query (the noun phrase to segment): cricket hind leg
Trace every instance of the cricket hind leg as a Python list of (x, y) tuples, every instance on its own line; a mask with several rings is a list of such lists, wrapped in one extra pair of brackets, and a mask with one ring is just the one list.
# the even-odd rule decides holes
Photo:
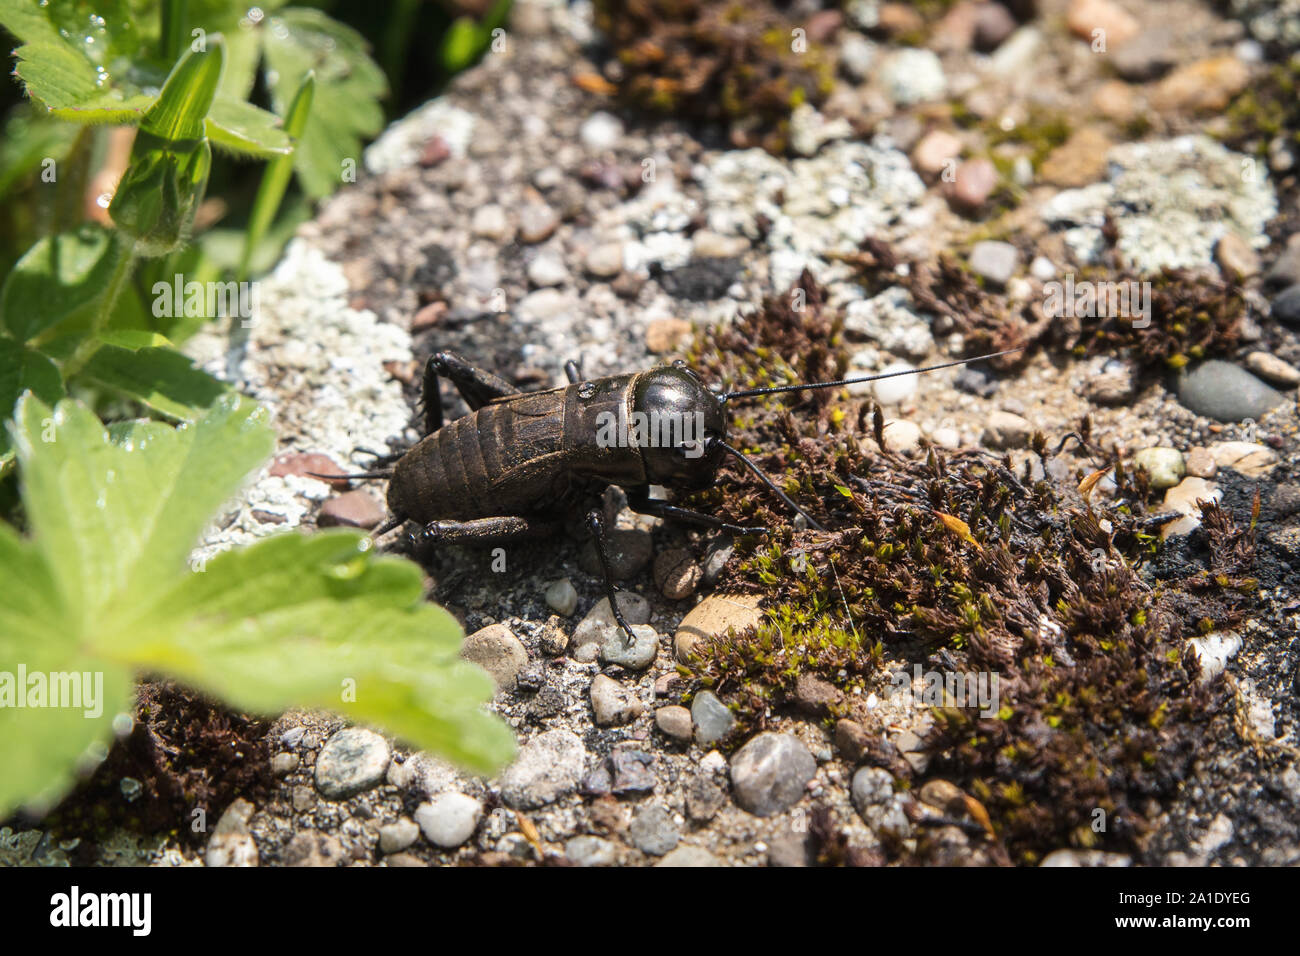
[(456, 353), (441, 351), (431, 355), (425, 367), (422, 386), (426, 434), (436, 431), (443, 426), (443, 409), (438, 383), (438, 378), (445, 378), (455, 386), (472, 412), (491, 401), (520, 393), (517, 388), (492, 373), (474, 366)]
[(612, 574), (608, 555), (606, 530), (604, 518), (600, 510), (591, 510), (586, 517), (586, 523), (594, 537), (596, 551), (603, 573), (604, 587), (613, 617), (624, 633), (625, 646), (630, 647), (635, 644), (636, 635), (622, 613), (617, 600), (617, 593)]
[(581, 362), (581, 357), (577, 360), (571, 359), (565, 362), (564, 368), (569, 384), (576, 384), (582, 381)]
[(511, 542), (553, 533), (559, 529), (559, 521), (513, 516), (496, 516), (462, 521), (441, 519), (429, 522), (410, 536), (412, 548), (417, 554), (425, 552), (437, 544), (454, 544), (485, 545)]

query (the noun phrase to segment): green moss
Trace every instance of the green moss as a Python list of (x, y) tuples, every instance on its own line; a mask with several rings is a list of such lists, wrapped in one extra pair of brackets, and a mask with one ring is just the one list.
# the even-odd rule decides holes
[[(766, 539), (742, 539), (719, 587), (764, 595), (764, 619), (755, 629), (702, 645), (682, 673), (723, 696), (746, 729), (762, 727), (770, 713), (791, 705), (799, 677), (813, 674), (844, 692), (843, 700), (821, 716), (829, 725), (880, 686), (886, 659), (912, 664), (940, 652), (955, 661), (954, 669), (1000, 675), (1000, 705), (994, 716), (959, 707), (938, 707), (927, 748), (933, 757), (927, 774), (955, 782), (986, 808), (999, 850), (1012, 860), (1029, 864), (1065, 844), (1137, 852), (1150, 809), (1172, 794), (1223, 702), (1222, 691), (1196, 682), (1197, 664), (1177, 652), (1183, 639), (1208, 627), (1232, 626), (1247, 613), (1255, 533), (1213, 506), (1202, 517), (1212, 556), (1209, 570), (1151, 588), (1139, 574), (1159, 544), (1145, 523), (1152, 496), (1143, 474), (1114, 470), (1120, 507), (1108, 509), (1106, 528), (1076, 490), (1013, 473), (1009, 462), (974, 452), (906, 459), (879, 452), (861, 441), (884, 426), (879, 410), (830, 390), (765, 398), (736, 410), (733, 435), (829, 533), (794, 531), (785, 511), (740, 471), (724, 470), (716, 486), (685, 502), (736, 523), (759, 523), (775, 530)], [(689, 358), (708, 380), (748, 387), (840, 377), (846, 364), (838, 342), (839, 318), (827, 309), (820, 289), (806, 273), (797, 287), (808, 306), (797, 312), (789, 295), (770, 299), (754, 314), (699, 335)], [(914, 787), (923, 782), (906, 763), (882, 751), (868, 756)], [(988, 293), (962, 285), (952, 307), (989, 307)], [(890, 250), (870, 244), (862, 256), (892, 271)], [(1111, 825), (1100, 835), (1090, 829), (1096, 809), (1104, 809)], [(1032, 446), (1045, 458), (1047, 439), (1036, 434)], [(1100, 548), (1109, 558), (1100, 568), (1092, 557)], [(1087, 421), (1079, 436), (1091, 440)]]

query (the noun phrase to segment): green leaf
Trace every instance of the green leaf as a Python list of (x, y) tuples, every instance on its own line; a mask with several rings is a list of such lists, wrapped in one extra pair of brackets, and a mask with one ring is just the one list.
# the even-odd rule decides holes
[(4, 465), (14, 456), (8, 431), (2, 425), (12, 414), (19, 396), (28, 389), (43, 400), (52, 404), (64, 395), (64, 387), (58, 370), (49, 358), (10, 339), (0, 337), (0, 472), (4, 471)]
[[(136, 335), (123, 337), (119, 332), (114, 339), (138, 343), (133, 347), (105, 344), (98, 349), (79, 373), (89, 380), (142, 403), (167, 417), (178, 420), (193, 420), (229, 391), (228, 386), (193, 365), (187, 357), (169, 347), (142, 347)], [(147, 338), (150, 333), (137, 333)]]
[(423, 601), (423, 573), (409, 561), (377, 555), (369, 538), (351, 531), (276, 536), (217, 556), (194, 570), (186, 569), (190, 550), (218, 507), (232, 494), (247, 471), (269, 454), (273, 440), (262, 411), (238, 396), (227, 396), (195, 423), (175, 428), (156, 422), (128, 422), (106, 429), (84, 405), (66, 398), (53, 409), (29, 394), (19, 400), (13, 430), (21, 468), (23, 501), (33, 537), (26, 542), (0, 524), (0, 580), (6, 581), (6, 600), (0, 603), (0, 670), (80, 671), (103, 675), (105, 711), (94, 718), (51, 707), (0, 710), (0, 817), (32, 800), (46, 806), (71, 780), (83, 756), (108, 742), (114, 714), (130, 707), (130, 675), (147, 673), (173, 677), (248, 711), (272, 714), (289, 707), (326, 707), (382, 727), (420, 747), (433, 749), (475, 771), (490, 772), (508, 760), (515, 749), (509, 728), (481, 708), (493, 691), (486, 674), (458, 658), (461, 630), (448, 613)]
[[(287, 157), (277, 157), (267, 164), (249, 218), (238, 273), (240, 281), (247, 278), (254, 253), (276, 215), (293, 170), (293, 160)], [(315, 87), (315, 73), (308, 71), (286, 114), (285, 130), (288, 135), (295, 138), (301, 137), (310, 116)]]
[(293, 152), (293, 146), (289, 136), (281, 126), (280, 118), (249, 103), (219, 98), (213, 104), (206, 121), (207, 136), (214, 145), (232, 152), (264, 158), (287, 156)]
[(445, 69), (450, 72), (458, 72), (471, 64), (485, 46), (485, 33), (477, 21), (472, 17), (460, 16), (453, 21), (443, 39), (442, 50), (442, 62)]
[(178, 636), (167, 640), (136, 624), (131, 627), (133, 654), (165, 666), (170, 674), (251, 712), (277, 713), (292, 705), (333, 709), (422, 743), (479, 772), (492, 770), (510, 757), (514, 747), (508, 729), (477, 706), (494, 692), (484, 672), (458, 659), (461, 629), (447, 612), (423, 602), (420, 570), (408, 561), (376, 556), (368, 539), (354, 531), (335, 531), (307, 537), (296, 534), (279, 535), (215, 557), (149, 610), (151, 619), (184, 621)]
[[(0, 576), (5, 582), (5, 599), (0, 602), (0, 755), (4, 762), (4, 773), (0, 775), (0, 818), (23, 804), (41, 814), (73, 783), (78, 772), (91, 769), (105, 753), (115, 715), (132, 712), (132, 686), (128, 670), (97, 659), (80, 649), (79, 634), (62, 614), (61, 599), (49, 568), (32, 544), (20, 540), (10, 527), (0, 523)], [(48, 678), (51, 673), (87, 676), (75, 684), (91, 692), (96, 700), (77, 699), (78, 706), (51, 707), (50, 688), (63, 685)], [(17, 706), (20, 694), (24, 705), (36, 702), (33, 675), (40, 674), (46, 689), (42, 707)]]
[[(116, 607), (140, 606), (159, 583), (180, 572), (207, 522), (238, 487), (245, 474), (270, 455), (274, 441), (263, 410), (250, 401), (230, 395), (194, 425), (173, 429), (159, 423), (145, 423), (113, 443), (95, 415), (79, 403), (65, 400), (53, 411), (30, 397), (19, 401), (17, 433), (24, 502), (42, 554), (54, 571), (72, 618), (82, 622), (106, 619)], [(52, 437), (43, 424), (52, 417)]]
[(314, 9), (290, 8), (268, 19), (270, 28), (264, 31), (265, 72), (275, 111), (284, 116), (308, 72), (315, 72), (314, 104), (294, 156), (294, 166), (304, 190), (316, 199), (330, 194), (341, 184), (344, 161), (360, 164), (362, 138), (375, 135), (382, 127), (384, 119), (379, 101), (388, 90), (383, 73), (368, 55), (365, 40), (356, 32)]
[(141, 130), (168, 142), (186, 143), (199, 140), (205, 135), (205, 120), (212, 106), (220, 82), (225, 60), (225, 45), (214, 36), (202, 51), (187, 50), (171, 71), (156, 102), (150, 107), (141, 123)]
[(153, 98), (141, 92), (139, 82), (149, 70), (135, 68), (136, 77), (128, 82), (126, 65), (136, 59), (142, 46), (129, 3), (115, 0), (100, 0), (92, 15), (78, 3), (41, 3), (36, 0), (0, 0), (0, 22), (25, 44), (14, 51), (18, 64), (16, 71), (30, 95), (58, 117), (80, 123), (136, 123)]
[(30, 341), (61, 323), (100, 298), (106, 289), (124, 251), (111, 232), (98, 226), (86, 225), (75, 231), (41, 239), (22, 257), (8, 276), (0, 293), (0, 318), (13, 337), (21, 341)]

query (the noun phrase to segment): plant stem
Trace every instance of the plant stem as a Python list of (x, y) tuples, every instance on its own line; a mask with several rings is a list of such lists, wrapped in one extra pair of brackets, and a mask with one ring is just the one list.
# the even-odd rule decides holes
[(91, 327), (70, 358), (64, 363), (62, 371), (65, 382), (81, 371), (102, 345), (101, 333), (110, 321), (115, 305), (132, 273), (136, 258), (135, 243), (118, 234), (115, 238), (116, 243), (130, 243), (121, 253), (97, 310)]

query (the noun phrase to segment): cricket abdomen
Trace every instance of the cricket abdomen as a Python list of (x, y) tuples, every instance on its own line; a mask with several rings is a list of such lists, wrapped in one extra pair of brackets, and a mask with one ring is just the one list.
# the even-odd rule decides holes
[(461, 520), (501, 516), (527, 516), (550, 510), (567, 495), (571, 484), (562, 458), (562, 390), (538, 393), (488, 405), (448, 423), (416, 444), (397, 464), (388, 488), (388, 505), (394, 515), (424, 523), (440, 519)]

